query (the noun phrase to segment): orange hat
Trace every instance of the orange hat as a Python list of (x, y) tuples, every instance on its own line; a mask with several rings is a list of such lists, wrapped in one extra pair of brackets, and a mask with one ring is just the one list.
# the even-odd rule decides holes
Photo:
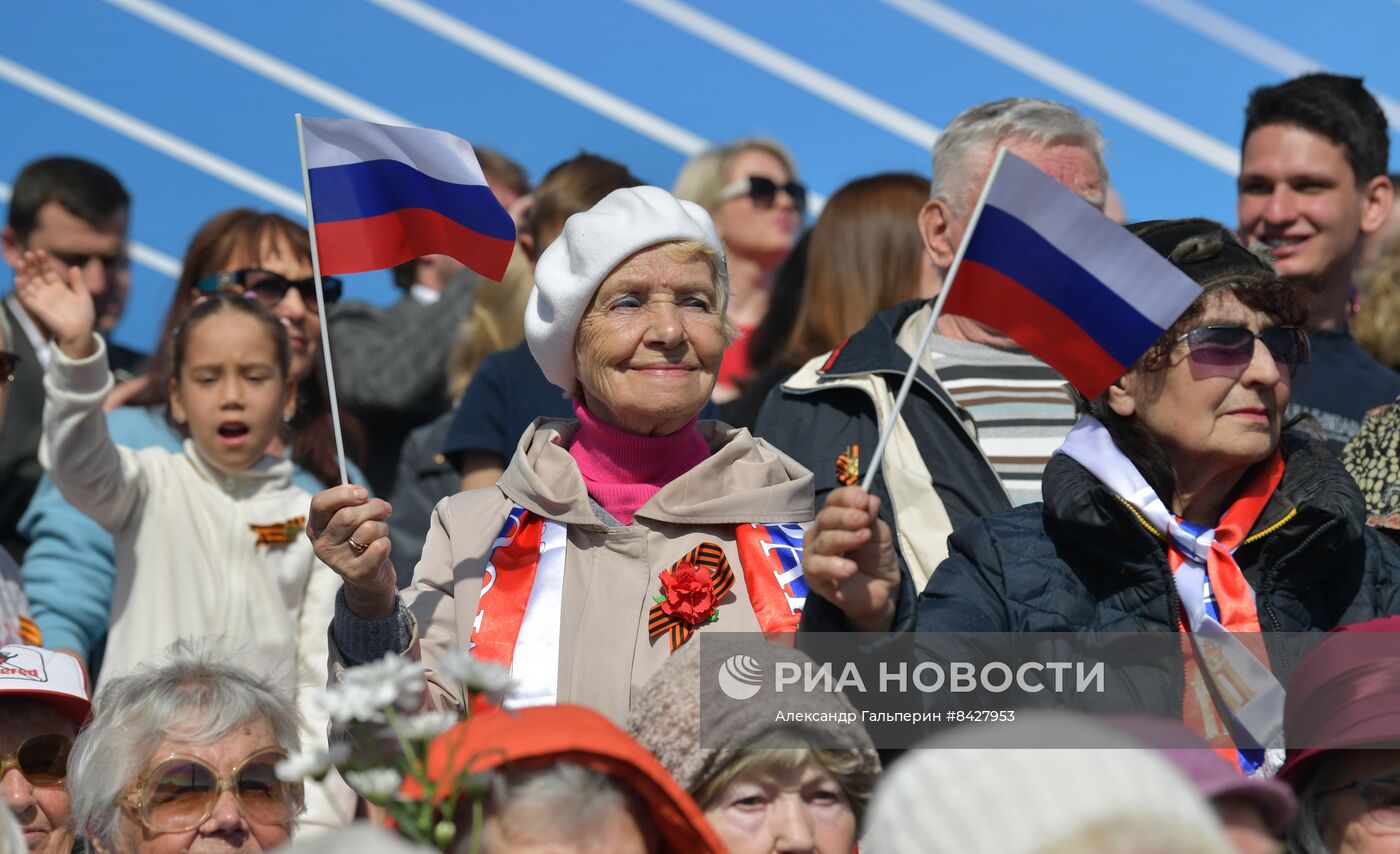
[[(558, 705), (476, 714), (437, 737), (429, 747), (426, 771), (430, 780), (442, 786), (436, 795), (440, 801), (449, 795), (448, 784), (464, 773), (475, 774), (509, 765), (513, 769), (540, 767), (563, 762), (576, 764), (609, 775), (627, 784), (644, 800), (665, 844), (664, 850), (686, 854), (706, 854), (725, 850), (698, 806), (646, 749), (599, 713), (581, 706)], [(401, 795), (415, 800), (423, 797), (420, 782), (410, 777), (402, 784)]]

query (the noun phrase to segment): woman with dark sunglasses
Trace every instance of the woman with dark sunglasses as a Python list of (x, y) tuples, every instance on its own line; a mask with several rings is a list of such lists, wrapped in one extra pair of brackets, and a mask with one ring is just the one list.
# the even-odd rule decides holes
[[(1216, 222), (1194, 219), (1138, 223), (1129, 229), (1202, 286), (1201, 295), (1145, 355), (1098, 399), (1082, 403), (1083, 416), (1046, 468), (1042, 502), (980, 519), (952, 534), (949, 558), (939, 565), (918, 602), (899, 597), (900, 573), (884, 522), (874, 523), (869, 497), (855, 487), (834, 491), (808, 534), (805, 564), (810, 591), (807, 615), (834, 602), (852, 626), (866, 630), (1204, 632), (1231, 640), (1251, 633), (1319, 631), (1400, 611), (1400, 548), (1366, 525), (1366, 508), (1355, 484), (1325, 446), (1284, 420), (1295, 374), (1307, 369), (1306, 298)], [(1176, 713), (1209, 732), (1225, 731), (1210, 704), (1185, 703), (1188, 675), (1171, 667), (1142, 691), (1158, 713)], [(1236, 732), (1234, 746), (1248, 749), (1251, 733)], [(1241, 764), (1263, 760), (1246, 749)], [(1282, 721), (1275, 719), (1265, 735), (1276, 736)]]
[(702, 204), (711, 215), (725, 246), (730, 273), (731, 299), (727, 312), (731, 323), (743, 334), (726, 352), (712, 399), (722, 402), (738, 397), (741, 385), (752, 373), (747, 356), (747, 336), (764, 318), (768, 310), (770, 278), (795, 244), (805, 218), (807, 190), (798, 180), (796, 165), (790, 153), (776, 141), (753, 137), (701, 152), (683, 167), (674, 186), (675, 196)]
[(230, 662), (230, 650), (179, 643), (171, 647), (169, 660), (105, 684), (94, 700), (92, 719), (76, 741), (68, 765), (74, 824), (85, 835), (92, 849), (103, 854), (162, 854), (189, 851), (259, 852), (274, 849), (289, 840), (305, 807), (303, 785), (278, 780), (274, 766), (300, 748), (304, 725), (294, 706), (281, 692), (275, 665), (258, 661), (257, 670)]

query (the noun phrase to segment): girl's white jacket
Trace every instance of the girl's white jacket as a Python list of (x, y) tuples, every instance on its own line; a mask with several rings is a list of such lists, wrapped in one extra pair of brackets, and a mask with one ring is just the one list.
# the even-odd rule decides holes
[(179, 454), (158, 447), (134, 451), (112, 443), (102, 405), (113, 384), (101, 338), (97, 352), (84, 360), (72, 360), (55, 347), (44, 382), (47, 394), (40, 458), (64, 498), (114, 535), (116, 568), (110, 624), (101, 682), (124, 675), (158, 658), (169, 643), (182, 638), (222, 638), (239, 661), (260, 674), (287, 673), (286, 688), (307, 721), (309, 731), (324, 745), (327, 718), (312, 699), (326, 684), (329, 627), (341, 579), (315, 558), (310, 541), (294, 523), (285, 542), (260, 542), (255, 526), (279, 526), (308, 516), (311, 495), (291, 483), (292, 462), (266, 455), (248, 471), (224, 471), (206, 460), (189, 439)]

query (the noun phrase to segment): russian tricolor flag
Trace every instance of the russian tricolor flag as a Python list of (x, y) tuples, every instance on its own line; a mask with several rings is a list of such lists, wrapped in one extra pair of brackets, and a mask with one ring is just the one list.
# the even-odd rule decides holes
[(1093, 400), (1132, 366), (1201, 293), (1201, 287), (1162, 256), (1045, 173), (1002, 148), (966, 237), (942, 311), (972, 318), (999, 329), (1063, 375), (1085, 396)]
[(383, 269), (431, 253), (450, 255), (488, 279), (500, 281), (514, 249), (515, 227), (511, 217), (494, 197), (468, 141), (438, 130), (389, 126), (354, 120), (303, 118), (302, 123), (308, 185), (321, 274), (332, 275)]

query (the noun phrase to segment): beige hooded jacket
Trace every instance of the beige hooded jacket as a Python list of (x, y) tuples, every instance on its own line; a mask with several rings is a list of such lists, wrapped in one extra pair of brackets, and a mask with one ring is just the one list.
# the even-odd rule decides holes
[(702, 625), (698, 631), (760, 631), (749, 600), (736, 542), (735, 526), (744, 523), (808, 525), (814, 516), (813, 477), (805, 469), (761, 439), (714, 421), (699, 424), (712, 456), (658, 491), (637, 513), (631, 526), (609, 528), (593, 510), (582, 476), (566, 448), (577, 422), (540, 419), (527, 430), (497, 487), (460, 493), (437, 504), (413, 585), (403, 598), (417, 625), (407, 654), (422, 661), (428, 673), (430, 702), (438, 708), (460, 708), (463, 700), (457, 688), (436, 677), (434, 662), (447, 650), (464, 648), (473, 626), (482, 579), (495, 539), (514, 505), (566, 526), (567, 537), (562, 598), (557, 702), (590, 705), (621, 725), (649, 679), (669, 657), (668, 637), (648, 638), (648, 613), (660, 588), (659, 575), (705, 540), (721, 544), (735, 575), (735, 586), (718, 604), (718, 621)]

